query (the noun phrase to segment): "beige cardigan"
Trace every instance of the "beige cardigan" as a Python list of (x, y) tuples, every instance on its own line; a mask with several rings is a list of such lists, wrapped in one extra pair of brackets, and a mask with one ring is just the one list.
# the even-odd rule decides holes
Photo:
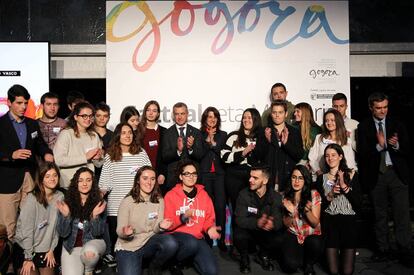
[[(164, 214), (164, 203), (163, 199), (159, 199), (159, 203), (152, 203), (148, 201), (137, 203), (134, 202), (131, 196), (128, 196), (122, 200), (118, 211), (117, 222), (117, 229), (118, 239), (115, 248), (116, 251), (120, 250), (135, 251), (143, 247), (148, 240), (154, 235), (160, 232), (159, 223), (163, 220)], [(131, 237), (125, 236), (122, 231), (122, 227), (129, 225), (135, 230), (135, 234)]]
[(75, 137), (74, 129), (68, 128), (60, 132), (53, 150), (55, 162), (60, 168), (61, 177), (60, 186), (66, 189), (70, 186), (70, 181), (77, 170), (81, 167), (87, 167), (94, 171), (94, 167), (101, 167), (103, 163), (103, 158), (100, 160), (87, 161), (86, 156), (86, 152), (95, 148), (102, 148), (102, 143), (98, 135), (94, 132), (92, 136), (87, 133), (81, 133), (79, 138)]

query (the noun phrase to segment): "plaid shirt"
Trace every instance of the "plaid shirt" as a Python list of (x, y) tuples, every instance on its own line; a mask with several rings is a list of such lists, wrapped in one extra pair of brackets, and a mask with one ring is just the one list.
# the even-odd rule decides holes
[(41, 131), (42, 133), (43, 138), (51, 150), (52, 150), (56, 142), (58, 136), (61, 130), (65, 128), (67, 123), (66, 120), (60, 118), (56, 118), (56, 120), (52, 122), (48, 123), (44, 122), (39, 119), (37, 120)]
[[(306, 219), (301, 219), (299, 215), (298, 209), (297, 206), (293, 215), (293, 220), (292, 224), (288, 229), (291, 233), (296, 235), (298, 240), (298, 244), (303, 244), (305, 240), (306, 237), (312, 235), (321, 235), (321, 228), (320, 223), (314, 228), (310, 225), (308, 224)], [(312, 190), (311, 194), (312, 200), (312, 207), (317, 206), (321, 204), (321, 198), (320, 194), (316, 191)]]

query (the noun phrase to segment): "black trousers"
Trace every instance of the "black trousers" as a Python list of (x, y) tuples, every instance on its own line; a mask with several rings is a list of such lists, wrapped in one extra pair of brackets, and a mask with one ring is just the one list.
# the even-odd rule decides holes
[(225, 174), (209, 173), (202, 173), (201, 178), (201, 182), (205, 187), (205, 189), (209, 195), (213, 202), (214, 206), (216, 220), (216, 224), (222, 228), (221, 237), (220, 241), (224, 242), (225, 238), (226, 213), (226, 196), (224, 180)]
[(313, 235), (306, 237), (306, 238), (303, 244), (299, 244), (296, 235), (286, 231), (283, 237), (283, 242), (281, 251), (280, 260), (281, 267), (283, 271), (289, 273), (294, 272), (301, 266), (305, 267), (316, 263), (320, 256), (323, 250), (323, 240), (321, 235)]
[(377, 249), (384, 251), (389, 249), (388, 230), (388, 205), (391, 204), (394, 223), (396, 241), (399, 249), (410, 249), (411, 233), (411, 228), (409, 210), (409, 188), (398, 177), (393, 168), (388, 168), (383, 174), (379, 173), (376, 185), (370, 194), (373, 202), (375, 217), (375, 230)]
[(259, 253), (264, 256), (270, 255), (272, 252), (280, 250), (282, 243), (282, 234), (280, 232), (260, 230), (251, 230), (238, 227), (240, 226), (234, 225), (233, 241), (235, 246), (241, 255), (247, 255), (249, 250), (249, 244), (256, 244), (259, 248)]
[(249, 183), (250, 171), (246, 166), (246, 169), (229, 167), (226, 172), (225, 178), (225, 182), (226, 192), (229, 197), (231, 204), (233, 214), (236, 208), (236, 202), (240, 191), (245, 188), (249, 186)]

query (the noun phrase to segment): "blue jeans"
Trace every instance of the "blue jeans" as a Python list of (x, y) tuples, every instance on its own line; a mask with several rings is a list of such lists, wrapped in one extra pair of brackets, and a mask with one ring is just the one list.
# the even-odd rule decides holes
[(152, 258), (152, 262), (159, 266), (161, 266), (168, 260), (175, 255), (178, 248), (178, 245), (176, 241), (171, 235), (163, 234), (156, 234), (150, 238), (144, 246), (139, 249), (135, 251), (117, 250), (116, 255), (118, 266), (118, 274), (123, 275), (135, 275), (142, 274), (142, 258)]
[(178, 243), (178, 250), (176, 256), (176, 261), (182, 261), (190, 257), (193, 257), (195, 266), (199, 273), (203, 275), (214, 275), (218, 274), (218, 267), (217, 262), (212, 250), (208, 245), (204, 239), (197, 239), (193, 236), (186, 233), (176, 232), (171, 234)]

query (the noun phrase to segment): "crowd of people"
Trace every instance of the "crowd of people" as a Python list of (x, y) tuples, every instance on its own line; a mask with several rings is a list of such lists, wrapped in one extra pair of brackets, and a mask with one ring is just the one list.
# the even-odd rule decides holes
[[(142, 274), (144, 267), (152, 274), (161, 274), (166, 268), (173, 274), (182, 274), (182, 267), (191, 262), (200, 274), (219, 274), (219, 266), (212, 248), (214, 241), (220, 251), (236, 256), (241, 274), (251, 273), (250, 258), (253, 250), (255, 260), (264, 270), (273, 271), (275, 258), (284, 272), (289, 273), (301, 270), (306, 274), (316, 274), (313, 267), (316, 262), (324, 263), (328, 274), (353, 274), (358, 237), (357, 216), (361, 209), (362, 193), (370, 194), (375, 216), (374, 230), (376, 245), (372, 260), (383, 261), (390, 257), (390, 243), (388, 237), (388, 206), (391, 205), (399, 260), (403, 264), (412, 266), (411, 237), (411, 224), (409, 212), (409, 140), (406, 128), (402, 123), (388, 116), (388, 97), (382, 93), (371, 94), (367, 101), (372, 115), (360, 123), (347, 117), (347, 97), (340, 92), (332, 97), (332, 109), (325, 111), (321, 127), (315, 123), (311, 106), (304, 102), (295, 105), (286, 99), (288, 92), (282, 83), (276, 83), (270, 90), (270, 107), (261, 115), (255, 107), (244, 110), (239, 128), (228, 134), (221, 129), (220, 113), (214, 106), (204, 109), (199, 128), (188, 124), (188, 107), (181, 101), (173, 105), (174, 124), (167, 129), (159, 124), (161, 106), (154, 99), (146, 103), (141, 115), (134, 105), (125, 107), (113, 132), (107, 128), (110, 117), (110, 107), (103, 102), (93, 106), (75, 91), (66, 98), (71, 113), (65, 120), (57, 116), (60, 105), (58, 95), (48, 92), (41, 97), (42, 115), (37, 121), (24, 116), (30, 95), (22, 85), (14, 85), (8, 91), (8, 112), (0, 118), (0, 274), (57, 274), (59, 265), (62, 275), (97, 274), (103, 264), (114, 267), (123, 275)], [(231, 210), (231, 247), (225, 240), (226, 206)]]

